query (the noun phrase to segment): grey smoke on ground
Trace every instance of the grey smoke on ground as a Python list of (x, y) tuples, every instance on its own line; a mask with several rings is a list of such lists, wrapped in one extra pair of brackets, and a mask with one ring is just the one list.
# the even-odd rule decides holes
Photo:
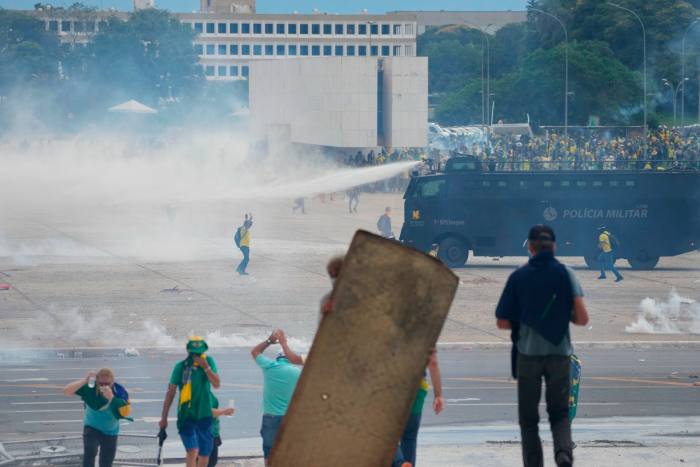
[(672, 288), (666, 300), (646, 297), (639, 305), (639, 313), (636, 320), (625, 328), (626, 333), (657, 334), (700, 334), (700, 304), (691, 299), (685, 298), (678, 294), (676, 290)]

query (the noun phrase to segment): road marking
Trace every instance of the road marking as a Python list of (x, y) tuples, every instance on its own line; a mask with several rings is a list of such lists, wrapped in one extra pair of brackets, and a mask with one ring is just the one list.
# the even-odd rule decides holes
[[(33, 401), (31, 402), (11, 402), (10, 405), (44, 405), (67, 404), (81, 404), (82, 407), (83, 402), (79, 401)], [(158, 402), (162, 402), (164, 399), (133, 399), (133, 398), (129, 400), (132, 404), (136, 404)], [(1, 394), (0, 397), (4, 397)]]
[(78, 420), (50, 420), (28, 421), (23, 421), (24, 424), (46, 424), (67, 423), (82, 423), (84, 419), (80, 419)]
[(663, 381), (643, 379), (639, 378), (617, 377), (596, 377), (590, 376), (585, 378), (589, 380), (606, 381), (623, 382), (646, 383), (652, 385), (672, 386), (681, 387), (693, 387), (693, 383), (688, 383), (668, 381)]
[[(511, 403), (448, 403), (445, 405), (452, 406), (516, 406), (520, 405), (516, 402)], [(588, 403), (579, 403), (578, 406), (618, 406), (622, 403), (614, 402), (590, 402)], [(539, 405), (547, 405), (543, 400)]]
[[(10, 405), (39, 405), (60, 404), (83, 404), (83, 402), (79, 401), (34, 401), (30, 402), (11, 402)], [(6, 397), (1, 395), (0, 395), (0, 397)]]
[(478, 398), (457, 398), (455, 399), (445, 399), (445, 402), (448, 403), (458, 403), (462, 402), (479, 401), (482, 399)]
[(475, 377), (451, 377), (447, 378), (443, 378), (443, 380), (456, 381), (464, 381), (483, 382), (502, 383), (506, 383), (514, 385), (517, 383), (515, 380), (510, 380), (505, 378)]
[(72, 409), (52, 409), (30, 410), (4, 411), (0, 411), (0, 413), (5, 414), (19, 414), (38, 413), (61, 412), (83, 412), (83, 407)]
[(0, 383), (7, 383), (28, 382), (48, 382), (49, 380), (48, 378), (42, 377), (40, 378), (26, 378), (22, 379), (6, 380), (0, 380)]

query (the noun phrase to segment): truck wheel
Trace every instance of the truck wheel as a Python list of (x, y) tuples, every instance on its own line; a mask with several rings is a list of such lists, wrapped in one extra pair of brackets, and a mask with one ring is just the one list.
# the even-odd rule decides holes
[(468, 246), (460, 239), (456, 237), (449, 237), (440, 242), (439, 253), (439, 258), (447, 265), (452, 268), (464, 266), (467, 261), (469, 254)]
[(600, 266), (597, 255), (586, 255), (588, 256), (584, 256), (584, 260), (589, 269), (594, 270), (599, 270)]
[(638, 252), (632, 257), (628, 258), (628, 261), (632, 269), (639, 270), (650, 270), (654, 268), (657, 264), (660, 258), (657, 256), (651, 255), (647, 252), (643, 250)]

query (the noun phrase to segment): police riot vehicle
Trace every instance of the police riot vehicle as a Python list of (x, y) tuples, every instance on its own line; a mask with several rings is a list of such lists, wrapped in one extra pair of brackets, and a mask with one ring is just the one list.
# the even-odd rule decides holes
[(444, 172), (413, 177), (405, 193), (404, 220), (400, 238), (407, 245), (426, 253), (437, 244), (440, 258), (451, 267), (460, 267), (466, 263), (470, 253), (476, 256), (521, 256), (526, 254), (525, 241), (528, 230), (534, 224), (545, 223), (553, 227), (557, 235), (557, 254), (563, 256), (582, 256), (589, 267), (597, 267), (599, 232), (603, 227), (614, 235), (615, 257), (626, 259), (633, 269), (653, 269), (661, 256), (675, 256), (698, 249), (700, 242), (700, 173), (696, 170), (581, 170), (503, 171), (494, 166), (486, 167), (471, 156), (457, 156), (448, 160)]

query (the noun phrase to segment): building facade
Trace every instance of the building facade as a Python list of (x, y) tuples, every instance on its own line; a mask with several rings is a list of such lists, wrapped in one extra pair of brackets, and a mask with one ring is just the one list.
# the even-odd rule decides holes
[[(378, 15), (361, 14), (355, 15), (331, 15), (322, 13), (306, 14), (255, 14), (255, 0), (200, 0), (200, 12), (176, 14), (181, 22), (190, 26), (195, 32), (194, 46), (204, 75), (210, 80), (244, 80), (249, 78), (251, 62), (260, 59), (280, 59), (294, 57), (327, 57), (332, 56), (383, 57), (416, 56), (417, 25), (415, 16), (409, 13)], [(59, 11), (46, 10), (31, 12), (44, 21), (47, 29), (57, 34), (63, 44), (74, 46), (87, 43), (110, 16), (125, 20), (129, 17), (127, 12), (105, 11), (90, 12), (81, 17), (76, 13), (69, 14), (66, 10)], [(154, 6), (153, 0), (134, 0), (135, 10)]]
[(416, 18), (409, 14), (380, 15), (272, 14), (213, 14), (191, 13), (178, 15), (183, 23), (190, 24), (197, 34), (194, 44), (205, 75), (208, 79), (221, 80), (247, 79), (250, 73), (250, 63), (259, 59), (277, 59), (303, 57), (385, 57), (416, 56)]
[(341, 148), (400, 148), (425, 147), (427, 142), (428, 62), (426, 57), (393, 56), (389, 57), (324, 57), (315, 58), (298, 58), (294, 60), (263, 59), (252, 62), (249, 93), (250, 115), (250, 133), (253, 143), (263, 142), (269, 148), (286, 148), (290, 143)]

